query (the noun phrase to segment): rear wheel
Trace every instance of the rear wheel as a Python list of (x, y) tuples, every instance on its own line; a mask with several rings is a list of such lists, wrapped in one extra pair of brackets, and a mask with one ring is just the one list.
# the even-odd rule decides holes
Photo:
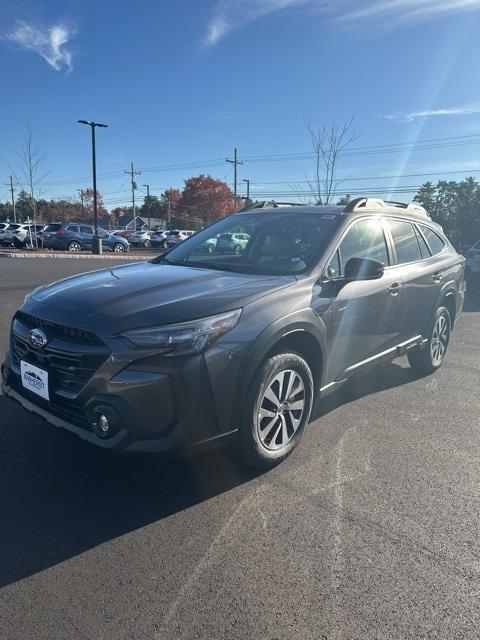
[(234, 253), (235, 255), (239, 255), (241, 253), (241, 249), (240, 245), (235, 245), (234, 248)]
[(148, 248), (152, 245), (151, 244), (150, 240), (144, 240), (143, 242), (143, 246), (146, 248)]
[(81, 246), (79, 242), (77, 241), (71, 241), (68, 245), (68, 251), (73, 252), (80, 252), (81, 250)]
[(422, 375), (427, 375), (432, 373), (439, 369), (445, 358), (448, 347), (451, 329), (451, 318), (448, 310), (444, 305), (437, 308), (432, 328), (426, 344), (423, 349), (418, 347), (413, 349), (408, 352), (408, 359), (412, 368)]
[(232, 449), (233, 455), (250, 466), (266, 469), (274, 466), (286, 458), (298, 444), (310, 416), (313, 397), (313, 381), (310, 369), (304, 359), (293, 353), (281, 353), (270, 358), (258, 369), (252, 381), (248, 392), (239, 430), (239, 437)]

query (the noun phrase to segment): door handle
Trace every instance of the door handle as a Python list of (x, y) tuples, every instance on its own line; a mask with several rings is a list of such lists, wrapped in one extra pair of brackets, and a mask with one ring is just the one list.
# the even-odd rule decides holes
[(402, 286), (400, 283), (396, 282), (397, 283), (393, 283), (389, 288), (389, 291), (392, 296), (397, 296), (400, 291), (402, 287)]
[(434, 282), (436, 283), (440, 283), (442, 281), (443, 277), (442, 273), (439, 271), (438, 271), (434, 273), (432, 277)]

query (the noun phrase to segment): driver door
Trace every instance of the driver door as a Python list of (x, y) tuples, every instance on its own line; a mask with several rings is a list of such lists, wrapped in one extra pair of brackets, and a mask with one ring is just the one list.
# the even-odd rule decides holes
[[(329, 377), (331, 381), (341, 379), (346, 371), (347, 375), (365, 366), (376, 360), (376, 356), (398, 344), (401, 326), (401, 310), (403, 295), (403, 284), (399, 279), (398, 269), (388, 270), (391, 260), (382, 221), (377, 218), (356, 220), (347, 231), (340, 243), (327, 268), (327, 275), (332, 294), (332, 329), (330, 337), (331, 364)], [(381, 278), (374, 280), (363, 280), (347, 281), (343, 278), (347, 261), (352, 258), (366, 258), (380, 262), (385, 266), (385, 272)]]

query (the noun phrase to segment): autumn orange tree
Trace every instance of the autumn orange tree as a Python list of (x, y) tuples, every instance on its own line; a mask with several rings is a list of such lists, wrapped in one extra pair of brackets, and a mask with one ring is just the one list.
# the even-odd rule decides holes
[[(175, 209), (175, 214), (192, 220), (196, 218), (201, 220), (203, 225), (208, 224), (214, 220), (223, 217), (235, 209), (234, 194), (227, 184), (208, 175), (203, 174), (196, 177), (192, 177), (186, 180), (182, 195)], [(236, 207), (241, 208), (240, 200)]]

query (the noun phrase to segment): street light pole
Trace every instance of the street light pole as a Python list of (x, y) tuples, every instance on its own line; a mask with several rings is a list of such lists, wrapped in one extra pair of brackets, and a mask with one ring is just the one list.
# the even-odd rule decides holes
[(250, 198), (250, 180), (248, 179), (241, 180), (247, 184), (247, 194), (246, 198), (247, 202), (247, 206), (248, 206)]
[(146, 187), (147, 191), (147, 200), (148, 220), (148, 224), (149, 230), (151, 226), (150, 213), (150, 186), (145, 184), (144, 187)]
[(108, 125), (91, 121), (82, 120), (78, 120), (79, 123), (87, 125), (91, 127), (92, 160), (93, 184), (93, 197), (94, 219), (94, 236), (92, 242), (92, 253), (98, 255), (102, 253), (102, 248), (101, 239), (98, 234), (98, 223), (97, 200), (96, 164), (96, 152), (95, 129), (96, 127), (107, 128)]

